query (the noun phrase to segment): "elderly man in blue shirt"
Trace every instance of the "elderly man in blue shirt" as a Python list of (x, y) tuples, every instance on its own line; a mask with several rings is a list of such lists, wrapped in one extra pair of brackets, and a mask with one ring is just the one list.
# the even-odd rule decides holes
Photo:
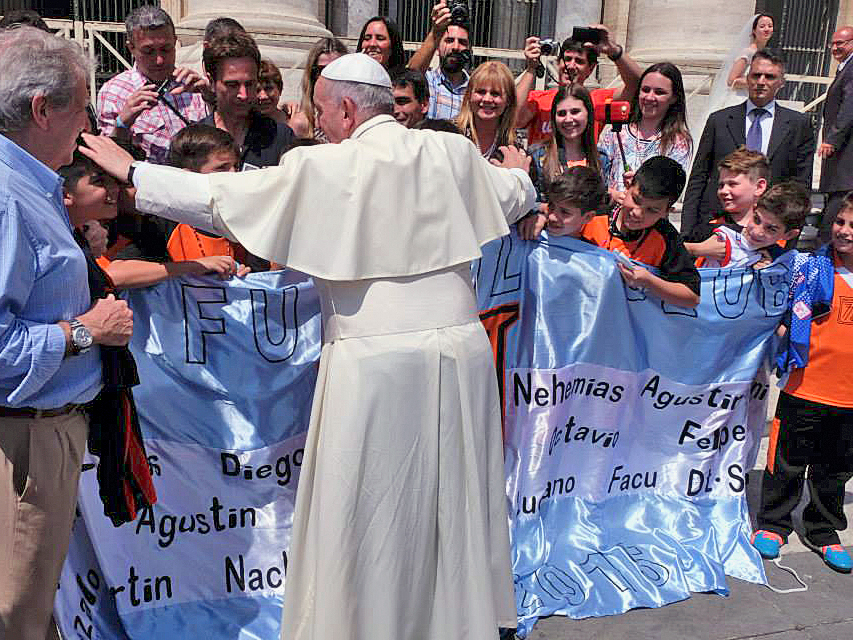
[(57, 168), (70, 162), (78, 136), (86, 124), (88, 62), (77, 44), (28, 27), (0, 32), (0, 637), (22, 640), (41, 640), (55, 633), (50, 624), (55, 590), (69, 542), (88, 424), (80, 406), (96, 397), (102, 386), (99, 346), (127, 344), (132, 330), (132, 315), (125, 302), (110, 297), (92, 302), (88, 285), (86, 259), (73, 238)]

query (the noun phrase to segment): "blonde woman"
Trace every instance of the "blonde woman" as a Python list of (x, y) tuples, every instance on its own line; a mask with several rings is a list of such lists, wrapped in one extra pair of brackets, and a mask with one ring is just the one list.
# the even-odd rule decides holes
[(512, 73), (505, 64), (495, 61), (488, 61), (478, 66), (470, 76), (469, 82), (456, 123), (462, 132), (477, 145), (484, 157), (492, 158), (501, 146), (515, 145), (515, 133), (516, 92)]

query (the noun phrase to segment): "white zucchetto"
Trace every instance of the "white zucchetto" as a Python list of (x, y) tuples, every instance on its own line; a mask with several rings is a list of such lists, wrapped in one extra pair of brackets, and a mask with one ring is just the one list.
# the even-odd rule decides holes
[(383, 66), (373, 58), (363, 53), (352, 53), (340, 57), (326, 65), (320, 75), (330, 80), (345, 81), (392, 88), (391, 81), (389, 75)]

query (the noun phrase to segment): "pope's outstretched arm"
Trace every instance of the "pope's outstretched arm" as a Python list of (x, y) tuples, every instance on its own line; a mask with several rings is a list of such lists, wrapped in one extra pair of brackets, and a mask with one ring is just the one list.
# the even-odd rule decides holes
[[(528, 212), (535, 202), (535, 191), (526, 171), (530, 160), (519, 150), (503, 147), (504, 161), (493, 166), (483, 159), (476, 147), (464, 137), (436, 134), (434, 139), (399, 135), (408, 131), (389, 119), (376, 123), (387, 130), (363, 139), (293, 150), (284, 157), (280, 166), (240, 173), (199, 174), (145, 163), (132, 165), (137, 210), (180, 222), (235, 240), (256, 255), (321, 278), (347, 280), (423, 273), (476, 259), (481, 245), (508, 232), (507, 226)], [(81, 151), (117, 178), (126, 182), (133, 158), (110, 140), (87, 135)]]
[(503, 211), (508, 223), (512, 224), (527, 214), (536, 205), (536, 193), (535, 188), (528, 175), (531, 159), (524, 152), (513, 146), (505, 146), (500, 148), (503, 157), (503, 161), (492, 160), (490, 163), (503, 169), (510, 169), (510, 171), (490, 171), (490, 178)]

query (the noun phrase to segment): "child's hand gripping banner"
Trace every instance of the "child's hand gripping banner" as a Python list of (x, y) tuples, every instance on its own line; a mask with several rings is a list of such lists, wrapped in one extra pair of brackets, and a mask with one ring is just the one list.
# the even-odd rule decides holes
[(674, 307), (624, 285), (613, 255), (573, 238), (545, 238), (539, 243), (523, 242), (514, 234), (490, 244), (474, 268), (480, 311), (495, 350), (505, 415), (506, 480), (520, 636), (526, 635), (539, 617), (558, 614), (579, 618), (620, 613), (635, 607), (655, 607), (686, 598), (695, 591), (727, 593), (726, 575), (754, 582), (765, 582), (761, 559), (749, 543), (750, 527), (745, 495), (746, 475), (754, 462), (765, 421), (767, 385), (762, 375), (766, 346), (786, 307), (789, 270), (781, 263), (761, 271), (738, 269), (702, 270), (701, 303), (695, 311)]

